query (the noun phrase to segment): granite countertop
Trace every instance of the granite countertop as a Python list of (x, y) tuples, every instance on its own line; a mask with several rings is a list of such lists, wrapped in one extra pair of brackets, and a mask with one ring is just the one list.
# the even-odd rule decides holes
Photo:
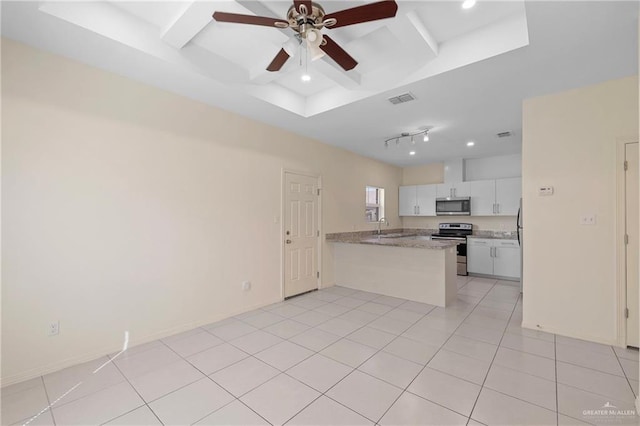
[(361, 244), (411, 248), (430, 249), (444, 249), (457, 246), (460, 242), (444, 240), (431, 240), (432, 230), (425, 230), (397, 229), (395, 230), (385, 230), (379, 235), (374, 231), (351, 232), (327, 234), (326, 239), (328, 242), (354, 244)]
[(467, 238), (473, 238), (492, 239), (515, 240), (517, 239), (517, 231), (475, 231), (473, 235), (467, 236)]

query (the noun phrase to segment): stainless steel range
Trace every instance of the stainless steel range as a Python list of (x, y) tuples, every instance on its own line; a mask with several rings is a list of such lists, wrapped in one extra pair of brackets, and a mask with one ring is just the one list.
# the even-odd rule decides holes
[(439, 223), (439, 232), (430, 236), (434, 240), (448, 240), (461, 241), (457, 246), (457, 275), (468, 276), (467, 267), (467, 249), (466, 236), (472, 234), (473, 225), (468, 223)]

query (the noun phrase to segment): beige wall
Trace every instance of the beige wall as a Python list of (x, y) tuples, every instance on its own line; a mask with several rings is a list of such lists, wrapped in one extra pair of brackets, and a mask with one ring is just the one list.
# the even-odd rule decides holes
[[(22, 380), (116, 350), (122, 345), (123, 331), (130, 330), (132, 344), (167, 335), (281, 299), (281, 228), (274, 220), (281, 215), (281, 176), (283, 168), (323, 175), (323, 232), (373, 229), (376, 225), (364, 223), (364, 187), (369, 184), (383, 187), (395, 195), (402, 178), (402, 170), (273, 127), (7, 40), (2, 41), (2, 55), (2, 216), (2, 385)], [(332, 285), (331, 246), (324, 244), (323, 285)], [(385, 212), (393, 227), (400, 227), (396, 196), (389, 196)], [(47, 323), (60, 319), (60, 335), (47, 337)], [(252, 280), (253, 290), (241, 292), (241, 281)]]
[[(403, 228), (436, 229), (439, 223), (444, 222), (457, 222), (472, 223), (475, 230), (485, 230), (516, 231), (516, 222), (515, 217), (508, 216), (496, 217), (460, 216), (458, 217), (402, 217)], [(406, 167), (402, 169), (402, 185), (412, 185), (444, 183), (444, 163), (432, 163), (425, 165)], [(396, 198), (398, 194), (393, 194)]]
[(406, 167), (402, 169), (402, 185), (418, 185), (425, 184), (442, 183), (444, 180), (444, 163), (433, 163), (424, 165)]
[[(566, 92), (525, 100), (523, 112), (523, 190), (524, 214), (524, 304), (523, 325), (564, 335), (613, 344), (617, 343), (616, 224), (616, 153), (618, 141), (638, 136), (638, 78), (634, 76)], [(579, 225), (579, 216), (594, 213), (598, 218), (595, 226)], [(554, 196), (538, 197), (536, 187), (549, 185), (555, 188)]]

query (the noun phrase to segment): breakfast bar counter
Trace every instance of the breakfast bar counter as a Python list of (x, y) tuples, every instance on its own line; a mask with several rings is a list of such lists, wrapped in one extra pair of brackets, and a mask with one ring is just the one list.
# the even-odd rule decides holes
[(456, 268), (456, 241), (431, 240), (429, 235), (405, 231), (403, 232), (389, 232), (378, 235), (370, 232), (356, 232), (333, 234), (327, 234), (327, 242), (333, 243), (334, 274), (337, 285), (359, 290), (378, 293), (443, 307), (455, 301), (457, 291)]

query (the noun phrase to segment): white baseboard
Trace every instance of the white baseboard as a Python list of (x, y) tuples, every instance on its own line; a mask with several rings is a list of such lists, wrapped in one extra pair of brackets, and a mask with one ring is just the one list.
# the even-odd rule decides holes
[(523, 322), (521, 327), (533, 330), (546, 332), (562, 336), (567, 337), (583, 340), (614, 346), (620, 346), (618, 340), (614, 337), (610, 340), (599, 337), (589, 335), (579, 334), (574, 333), (564, 330), (560, 328), (548, 327), (539, 327), (536, 325)]
[(335, 286), (337, 284), (334, 282), (323, 282), (319, 287), (319, 289), (323, 289)]
[[(34, 368), (11, 376), (5, 377), (0, 380), (0, 387), (5, 387), (38, 377), (53, 373), (69, 367), (91, 361), (96, 359), (122, 350), (122, 346), (114, 346), (104, 347), (94, 351), (43, 366)], [(133, 334), (129, 347), (137, 346), (143, 344), (209, 324), (256, 309), (275, 303), (282, 302), (280, 298), (263, 303), (261, 303), (236, 311), (230, 315), (221, 316), (217, 315), (195, 322), (186, 324), (168, 329), (142, 337), (138, 337)]]

